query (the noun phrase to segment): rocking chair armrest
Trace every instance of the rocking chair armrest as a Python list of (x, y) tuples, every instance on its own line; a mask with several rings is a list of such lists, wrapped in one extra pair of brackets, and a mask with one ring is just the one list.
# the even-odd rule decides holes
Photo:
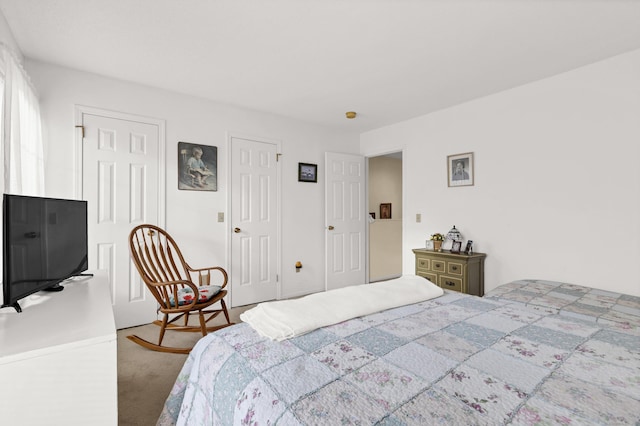
[[(201, 273), (209, 270), (209, 277), (211, 277), (211, 271), (218, 270), (222, 275), (223, 281), (220, 285), (221, 289), (225, 288), (228, 282), (228, 274), (226, 270), (222, 267), (218, 266), (207, 267), (203, 268), (193, 268), (187, 264), (186, 267), (189, 272), (194, 272)], [(210, 282), (204, 283), (200, 282), (200, 285), (208, 285)]]

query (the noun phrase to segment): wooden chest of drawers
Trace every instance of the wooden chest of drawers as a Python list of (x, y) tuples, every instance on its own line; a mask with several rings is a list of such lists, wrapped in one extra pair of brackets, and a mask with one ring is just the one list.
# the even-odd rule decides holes
[(470, 255), (460, 254), (454, 254), (447, 252), (440, 252), (424, 249), (413, 249), (416, 258), (415, 262), (415, 274), (424, 277), (443, 288), (479, 296), (484, 296), (484, 260), (487, 254), (481, 253), (474, 253)]

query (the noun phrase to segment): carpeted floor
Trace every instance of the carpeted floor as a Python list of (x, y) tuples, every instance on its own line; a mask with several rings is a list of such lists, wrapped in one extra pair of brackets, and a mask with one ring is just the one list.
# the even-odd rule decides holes
[[(135, 334), (145, 339), (156, 342), (158, 337), (159, 327), (155, 325), (150, 324), (117, 331), (118, 361), (118, 406), (119, 426), (138, 426), (155, 425), (163, 407), (165, 401), (188, 355), (165, 353), (148, 350), (128, 340), (127, 335)], [(167, 332), (163, 343), (168, 345), (184, 347), (193, 346), (202, 336), (198, 333)], [(256, 305), (250, 305), (231, 309), (230, 312), (231, 322), (240, 323), (239, 314)], [(219, 316), (209, 324), (212, 325), (225, 323)]]

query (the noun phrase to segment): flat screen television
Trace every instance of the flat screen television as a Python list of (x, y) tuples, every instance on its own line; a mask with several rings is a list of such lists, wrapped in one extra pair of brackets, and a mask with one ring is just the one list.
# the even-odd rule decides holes
[(87, 210), (87, 201), (3, 194), (3, 216), (2, 220), (3, 230), (3, 307), (12, 307), (21, 312), (19, 300), (41, 290), (58, 291), (63, 289), (60, 283), (74, 276), (80, 275), (88, 269)]

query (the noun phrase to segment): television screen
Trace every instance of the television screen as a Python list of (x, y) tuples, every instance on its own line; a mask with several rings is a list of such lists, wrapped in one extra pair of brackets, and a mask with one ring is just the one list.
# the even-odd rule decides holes
[(47, 198), (4, 194), (3, 209), (3, 307), (12, 306), (20, 312), (19, 300), (35, 292), (46, 289), (59, 289), (59, 283), (86, 270), (88, 265), (87, 216), (87, 201)]

